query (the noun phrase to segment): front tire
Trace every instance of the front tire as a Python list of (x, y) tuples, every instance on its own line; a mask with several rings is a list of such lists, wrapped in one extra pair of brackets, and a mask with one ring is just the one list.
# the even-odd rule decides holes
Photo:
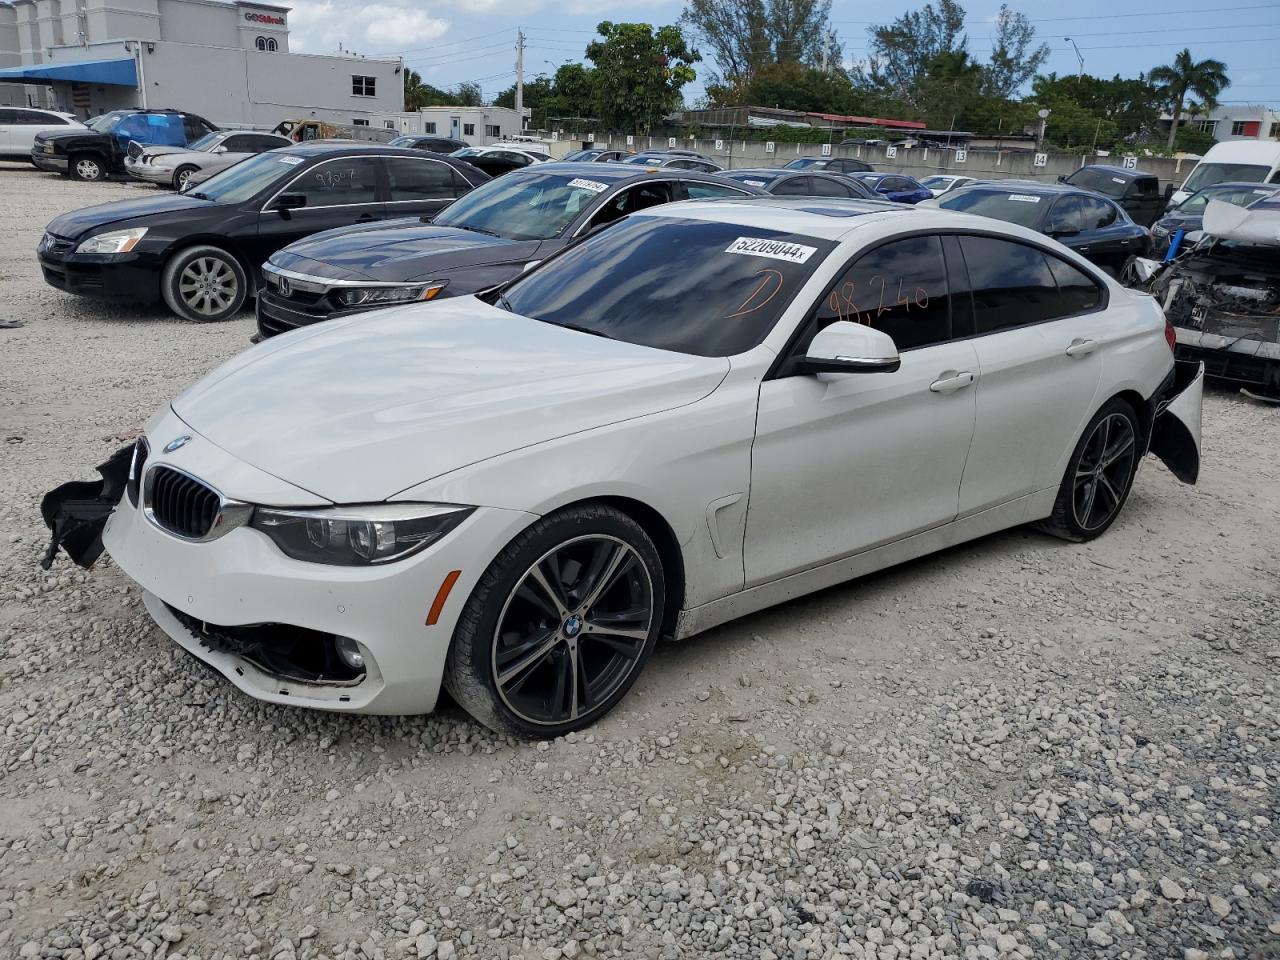
[(665, 583), (658, 551), (645, 531), (631, 517), (607, 505), (595, 504), (568, 508), (538, 520), (503, 549), (483, 574), (459, 618), (445, 667), (444, 686), (459, 704), (478, 721), (500, 733), (527, 738), (549, 738), (587, 727), (612, 709), (634, 683), (651, 654), (661, 627), (665, 605)]
[(69, 161), (69, 171), (73, 179), (88, 182), (97, 182), (106, 179), (106, 168), (100, 157), (92, 154), (78, 154), (72, 156)]
[(189, 165), (178, 167), (175, 172), (173, 180), (173, 188), (181, 192), (186, 188), (188, 180), (196, 171), (196, 167)]
[(173, 312), (182, 318), (196, 322), (217, 322), (229, 319), (237, 314), (246, 300), (248, 284), (245, 270), (234, 255), (223, 249), (210, 245), (202, 245), (181, 250), (170, 258), (161, 276), (161, 292), (166, 303)]
[(1128, 402), (1114, 397), (1099, 410), (1084, 431), (1071, 457), (1050, 517), (1038, 524), (1039, 529), (1058, 537), (1075, 542), (1085, 542), (1100, 536), (1117, 518), (1130, 493), (1139, 462), (1143, 438), (1137, 414)]

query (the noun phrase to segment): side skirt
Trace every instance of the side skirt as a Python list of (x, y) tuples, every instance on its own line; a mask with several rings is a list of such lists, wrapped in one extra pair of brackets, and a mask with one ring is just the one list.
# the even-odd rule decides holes
[(1050, 516), (1058, 488), (1050, 488), (901, 540), (878, 547), (736, 593), (681, 612), (674, 633), (675, 639), (683, 639), (727, 622), (804, 595), (820, 590), (996, 532)]

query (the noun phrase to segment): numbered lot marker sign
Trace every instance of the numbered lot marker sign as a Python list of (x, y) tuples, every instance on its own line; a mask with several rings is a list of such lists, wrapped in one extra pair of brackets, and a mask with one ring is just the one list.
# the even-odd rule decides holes
[(1035, 153), (1033, 163), (1035, 167), (1043, 167), (1047, 166), (1047, 153)]
[(771, 154), (775, 152), (775, 142), (771, 141), (766, 142), (766, 153)]
[(718, 138), (715, 142), (715, 151), (722, 151), (724, 148), (724, 141)]
[(821, 152), (823, 156), (830, 156), (832, 151), (830, 142), (822, 145)]
[(1137, 156), (1125, 156), (1123, 159), (1123, 169), (1136, 169), (1137, 161)]
[(897, 146), (887, 146), (886, 149), (886, 156), (889, 160), (897, 157)]
[(955, 152), (955, 163), (965, 163), (967, 159), (967, 150), (961, 149), (956, 151)]
[(587, 134), (586, 139), (588, 143), (594, 143), (595, 139), (595, 135), (593, 132)]
[(677, 138), (673, 137), (668, 137), (668, 144), (669, 148), (674, 148), (677, 144)]
[(627, 135), (626, 139), (626, 143), (628, 147), (633, 146), (634, 144), (634, 135)]

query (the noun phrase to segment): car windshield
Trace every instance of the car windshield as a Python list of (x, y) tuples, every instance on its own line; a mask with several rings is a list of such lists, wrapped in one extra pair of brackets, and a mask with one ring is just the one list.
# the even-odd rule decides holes
[(123, 115), (117, 114), (104, 114), (85, 121), (85, 125), (97, 132), (107, 132), (121, 119)]
[(1261, 165), (1218, 163), (1200, 163), (1192, 173), (1182, 188), (1187, 191), (1194, 192), (1215, 184), (1226, 182), (1263, 182), (1270, 171), (1269, 167)]
[(1119, 176), (1103, 171), (1093, 169), (1083, 168), (1068, 176), (1067, 182), (1080, 188), (1093, 191), (1112, 198), (1118, 198), (1124, 195), (1130, 181), (1124, 177)]
[(786, 169), (804, 169), (810, 167), (822, 165), (827, 162), (818, 158), (798, 158), (786, 164)]
[(567, 173), (535, 173), (524, 172), (496, 178), (468, 193), (435, 217), (433, 221), (436, 225), (476, 230), (518, 240), (547, 239), (560, 235), (570, 223), (602, 193), (609, 188), (609, 183)]
[(666, 158), (661, 156), (639, 154), (627, 158), (622, 162), (634, 164), (652, 164), (656, 165), (661, 163)]
[(968, 189), (954, 192), (938, 204), (941, 208), (984, 216), (1036, 229), (1043, 218), (1043, 210), (1049, 206), (1052, 198), (1034, 194), (1020, 193), (1016, 191), (996, 191)]
[(594, 161), (604, 151), (592, 150), (580, 150), (567, 155), (563, 158), (563, 162)]
[(271, 186), (295, 169), (302, 162), (302, 158), (281, 152), (272, 151), (250, 157), (197, 185), (190, 195), (200, 198), (229, 203), (241, 202), (249, 199)]
[(954, 178), (946, 176), (930, 176), (920, 181), (921, 185), (927, 188), (934, 189), (943, 189), (950, 185)]
[(194, 151), (206, 151), (213, 148), (226, 135), (221, 132), (215, 131), (207, 134), (192, 143), (189, 148)]
[(1216, 200), (1243, 207), (1275, 194), (1280, 189), (1263, 186), (1219, 185), (1206, 188), (1196, 193), (1175, 208), (1180, 213), (1202, 213), (1210, 200)]
[(572, 247), (507, 287), (497, 303), (517, 314), (609, 338), (660, 349), (702, 356), (730, 356), (751, 349), (763, 340), (834, 244), (825, 240), (739, 224), (644, 215), (627, 218)]

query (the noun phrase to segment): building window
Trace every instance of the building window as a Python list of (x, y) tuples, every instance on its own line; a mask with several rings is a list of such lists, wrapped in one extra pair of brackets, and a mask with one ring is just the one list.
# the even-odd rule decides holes
[(463, 124), (463, 132), (465, 136), (475, 136), (475, 126), (474, 122), (469, 124)]
[(1248, 121), (1232, 121), (1231, 136), (1243, 136), (1248, 134)]
[(437, 131), (435, 122), (428, 122), (424, 124), (424, 133), (429, 134), (435, 134)]
[(260, 36), (256, 38), (255, 45), (259, 51), (266, 51), (267, 47), (267, 38)]
[(499, 125), (493, 125), (485, 124), (486, 137), (497, 138), (501, 136), (501, 129)]
[(278, 49), (278, 45), (277, 41), (273, 38), (267, 38), (267, 44), (266, 48), (268, 52), (276, 52)]
[(354, 126), (370, 126), (368, 119), (353, 118), (352, 122)]
[(1270, 129), (1269, 138), (1272, 139), (1280, 139), (1280, 122), (1272, 122)]
[(1216, 127), (1217, 120), (1200, 120), (1195, 123), (1195, 128), (1202, 132), (1209, 133), (1213, 133)]
[(354, 96), (362, 96), (371, 97), (376, 96), (376, 77), (352, 75), (352, 92)]

